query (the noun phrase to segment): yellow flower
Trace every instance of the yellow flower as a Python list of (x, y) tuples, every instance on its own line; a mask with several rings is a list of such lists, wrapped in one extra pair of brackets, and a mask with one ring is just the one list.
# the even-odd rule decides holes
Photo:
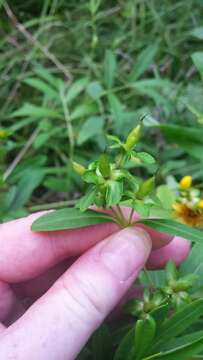
[(199, 200), (198, 205), (197, 203), (197, 207), (200, 209), (203, 209), (203, 199)]
[(182, 190), (186, 190), (190, 188), (192, 184), (192, 177), (190, 176), (184, 176), (180, 181), (179, 183), (180, 187)]
[(201, 213), (192, 209), (185, 204), (179, 203), (177, 202), (173, 204), (172, 207), (175, 212), (177, 218), (178, 218), (184, 223), (191, 226), (195, 226), (197, 227), (202, 226), (203, 218)]

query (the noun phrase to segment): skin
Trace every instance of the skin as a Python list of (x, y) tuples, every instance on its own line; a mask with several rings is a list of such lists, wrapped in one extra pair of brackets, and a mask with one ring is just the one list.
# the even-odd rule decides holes
[(0, 357), (5, 360), (71, 360), (75, 358), (92, 334), (108, 315), (126, 295), (135, 279), (143, 267), (147, 266), (152, 269), (163, 267), (170, 258), (178, 264), (185, 259), (189, 251), (190, 246), (188, 241), (177, 237), (173, 239), (154, 232), (149, 235), (146, 228), (131, 228), (120, 230), (113, 224), (102, 224), (81, 229), (48, 233), (33, 233), (30, 229), (31, 224), (40, 214), (36, 214), (25, 218), (0, 225), (0, 241), (1, 245), (0, 262)]

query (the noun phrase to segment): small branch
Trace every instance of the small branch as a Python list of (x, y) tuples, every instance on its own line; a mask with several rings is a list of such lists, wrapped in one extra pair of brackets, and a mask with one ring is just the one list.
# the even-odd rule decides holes
[(9, 17), (12, 22), (21, 34), (22, 33), (25, 38), (30, 42), (40, 49), (41, 51), (45, 56), (47, 58), (64, 74), (67, 80), (71, 81), (72, 77), (68, 70), (66, 68), (58, 59), (58, 58), (45, 47), (25, 28), (24, 25), (20, 23), (15, 15), (12, 11), (8, 4), (9, 3), (6, 3), (3, 5), (8, 17)]
[(73, 159), (74, 149), (74, 133), (73, 128), (71, 122), (69, 111), (66, 100), (64, 94), (64, 88), (60, 88), (60, 92), (61, 102), (62, 102), (64, 115), (67, 126), (69, 140), (70, 148), (70, 157), (71, 161)]
[(16, 157), (7, 169), (3, 175), (3, 180), (6, 181), (7, 179), (11, 174), (21, 160), (24, 156), (28, 150), (31, 146), (33, 142), (37, 136), (39, 134), (40, 130), (39, 128), (36, 128), (22, 149), (18, 154)]

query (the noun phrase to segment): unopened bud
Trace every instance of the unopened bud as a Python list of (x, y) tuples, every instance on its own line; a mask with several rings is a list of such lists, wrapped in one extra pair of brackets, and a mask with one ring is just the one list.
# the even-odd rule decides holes
[(125, 146), (126, 151), (128, 151), (132, 150), (139, 140), (140, 139), (141, 129), (141, 125), (139, 125), (135, 127), (129, 134), (126, 141)]
[(143, 183), (141, 185), (137, 195), (138, 195), (138, 197), (142, 199), (143, 198), (149, 194), (154, 188), (155, 182), (155, 178), (154, 176), (150, 178)]
[(86, 170), (85, 167), (80, 164), (76, 162), (72, 162), (72, 164), (74, 171), (78, 174), (82, 176)]
[(104, 178), (108, 178), (109, 177), (111, 173), (111, 169), (109, 160), (108, 155), (104, 153), (104, 154), (101, 155), (99, 159), (99, 168), (100, 172)]

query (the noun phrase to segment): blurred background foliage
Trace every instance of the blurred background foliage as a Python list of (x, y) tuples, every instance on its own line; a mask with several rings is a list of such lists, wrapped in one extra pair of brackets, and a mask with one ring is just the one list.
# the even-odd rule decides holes
[[(2, 220), (20, 216), (32, 211), (52, 207), (58, 207), (73, 203), (82, 193), (83, 185), (77, 176), (72, 172), (70, 163), (71, 157), (84, 164), (96, 157), (106, 146), (106, 133), (114, 133), (122, 138), (144, 117), (145, 128), (142, 139), (142, 149), (150, 152), (159, 161), (158, 183), (173, 183), (174, 179), (189, 173), (201, 184), (203, 172), (202, 148), (203, 142), (203, 89), (202, 85), (203, 65), (203, 20), (203, 2), (199, 0), (110, 0), (28, 0), (24, 2), (18, 0), (8, 1), (0, 0), (0, 171), (1, 175), (0, 212)], [(140, 175), (151, 174), (154, 170), (153, 165), (136, 170)]]

